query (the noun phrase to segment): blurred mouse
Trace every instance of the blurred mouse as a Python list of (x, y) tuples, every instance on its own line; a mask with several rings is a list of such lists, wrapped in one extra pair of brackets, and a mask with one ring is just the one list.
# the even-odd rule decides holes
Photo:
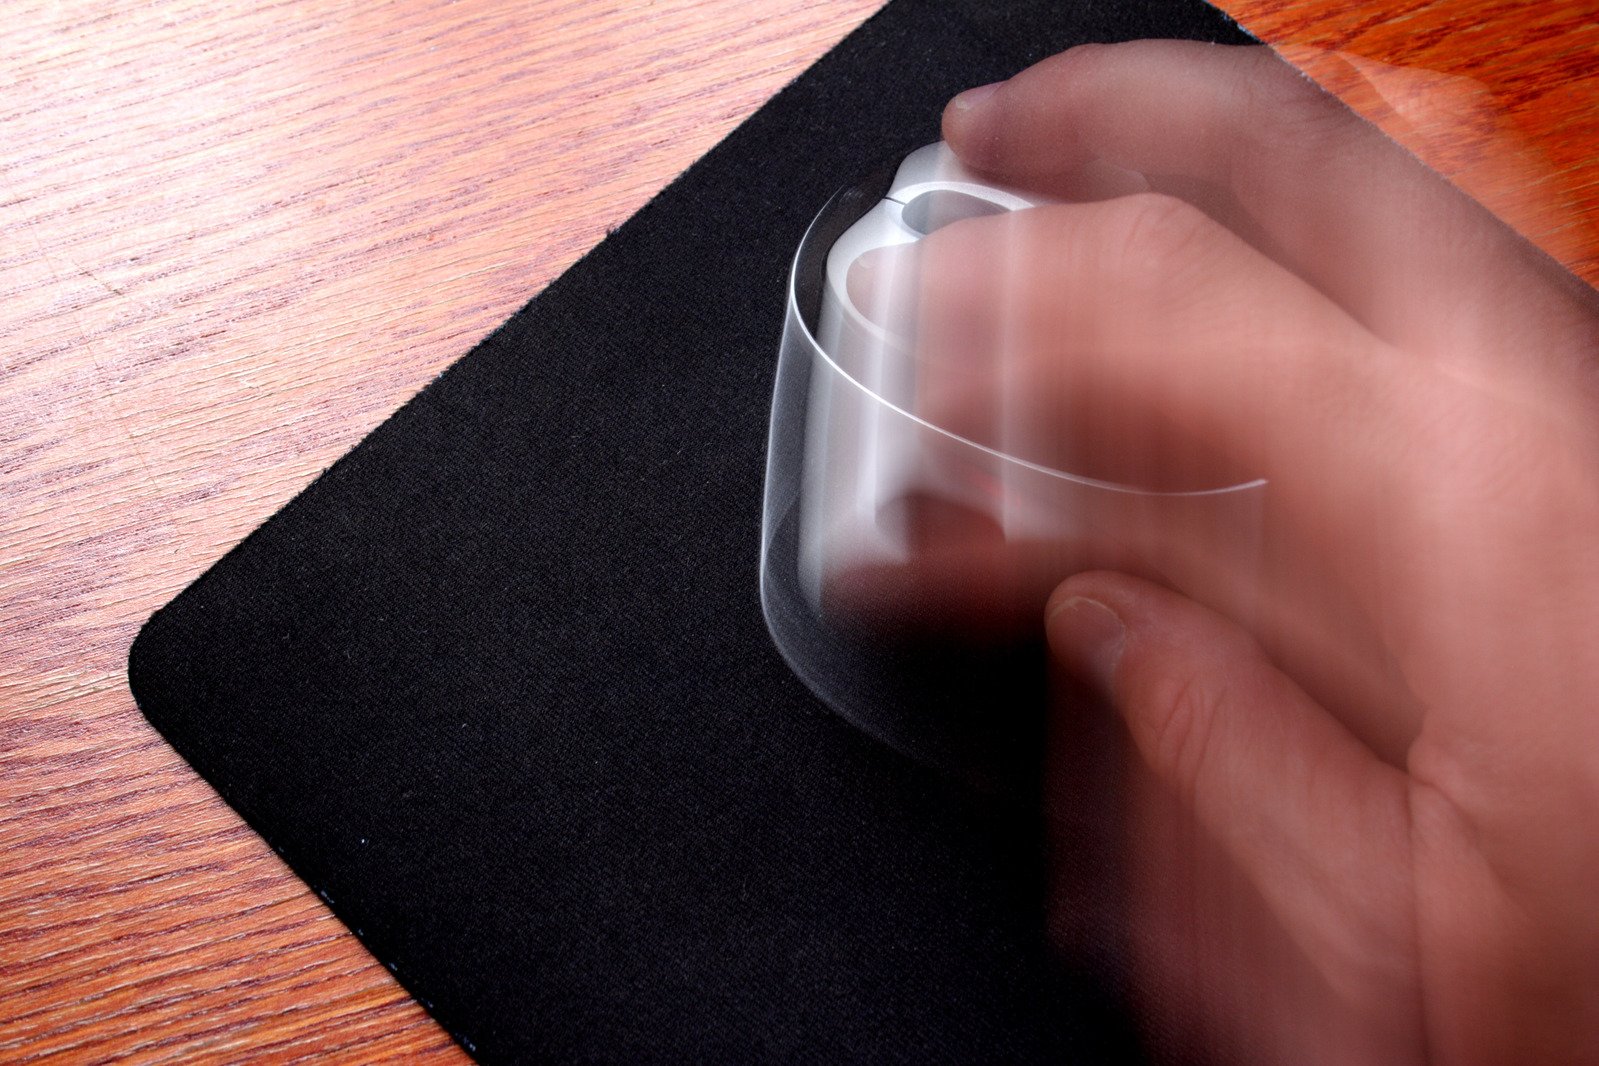
[(801, 565), (812, 597), (819, 607), (826, 571), (839, 567), (903, 560), (912, 532), (906, 527), (904, 501), (934, 499), (1014, 524), (1023, 516), (998, 514), (1017, 507), (995, 499), (990, 479), (970, 478), (970, 468), (940, 460), (942, 450), (928, 447), (929, 436), (919, 423), (916, 398), (916, 365), (910, 342), (914, 329), (916, 279), (895, 274), (912, 266), (909, 257), (880, 258), (867, 286), (851, 274), (864, 255), (886, 248), (911, 245), (943, 227), (962, 220), (1002, 214), (1053, 202), (1042, 195), (988, 183), (963, 166), (945, 143), (937, 142), (911, 152), (898, 166), (884, 196), (847, 229), (828, 249), (815, 335), (817, 345), (843, 375), (819, 375), (812, 384), (811, 411), (826, 412), (827, 443), (813, 439), (812, 445), (836, 458), (827, 465), (826, 483), (814, 482), (807, 494)]
[[(885, 306), (859, 306), (849, 291), (849, 272), (864, 254), (880, 248), (911, 244), (949, 224), (966, 219), (999, 214), (1052, 202), (1046, 196), (988, 183), (963, 166), (943, 141), (912, 151), (899, 165), (884, 198), (840, 236), (828, 253), (816, 339), (821, 348), (844, 370), (889, 403), (905, 407), (910, 397), (895, 385), (882, 356), (899, 348), (895, 340), (909, 334), (911, 323), (893, 321), (892, 309)], [(874, 292), (886, 299), (892, 279), (884, 279)]]

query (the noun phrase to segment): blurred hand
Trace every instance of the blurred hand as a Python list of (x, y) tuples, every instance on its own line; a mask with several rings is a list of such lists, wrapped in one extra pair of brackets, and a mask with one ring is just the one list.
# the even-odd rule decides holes
[[(1154, 1048), (1189, 1061), (1508, 1063), (1599, 1062), (1599, 311), (1588, 291), (1476, 205), (1266, 51), (1168, 42), (1075, 48), (1005, 82), (959, 95), (944, 113), (944, 136), (970, 168), (1075, 202), (952, 224), (914, 250), (920, 414), (974, 440), (1081, 473), (1170, 489), (1265, 477), (1264, 559), (1246, 570), (1202, 529), (1159, 530), (1128, 561), (1070, 576), (1048, 600), (1048, 639), (1061, 668), (1115, 706), (1136, 755), (1126, 795), (1126, 935)], [(993, 529), (975, 539), (924, 539), (926, 559), (959, 559), (948, 593), (981, 617), (996, 596), (1037, 607), (1036, 545), (1013, 544)], [(1064, 887), (1054, 899), (1062, 938), (1098, 920)], [(1081, 753), (1063, 746), (1050, 771), (1067, 782)], [(922, 592), (939, 584), (937, 566), (912, 582)]]

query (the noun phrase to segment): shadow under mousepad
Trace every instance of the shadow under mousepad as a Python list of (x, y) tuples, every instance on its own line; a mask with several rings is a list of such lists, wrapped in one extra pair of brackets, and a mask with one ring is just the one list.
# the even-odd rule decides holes
[(467, 1048), (485, 1061), (1102, 1061), (1138, 1055), (1108, 974), (1052, 956), (1044, 941), (1040, 820), (1027, 796), (986, 797), (881, 748), (827, 712), (791, 674), (768, 639), (756, 591), (765, 437), (790, 259), (808, 223), (833, 191), (886, 159), (933, 140), (945, 100), (1076, 43), (1155, 36), (1246, 42), (1227, 17), (1202, 3), (893, 0), (148, 622), (132, 649), (129, 677), (141, 710)]

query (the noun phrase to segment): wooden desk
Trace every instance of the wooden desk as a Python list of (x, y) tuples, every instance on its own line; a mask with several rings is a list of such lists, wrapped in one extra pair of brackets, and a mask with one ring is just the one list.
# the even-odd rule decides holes
[[(125, 652), (141, 621), (873, 9), (877, 0), (538, 0), (408, 0), (394, 5), (306, 0), (239, 15), (197, 0), (115, 4), (13, 3), (0, 38), (9, 83), (0, 96), (0, 824), (0, 1061), (207, 1058), (458, 1059), (464, 1057), (325, 908), (142, 721), (125, 689)], [(1311, 4), (1250, 1), (1233, 8), (1288, 39), (1318, 26), (1323, 46), (1335, 21), (1298, 18)], [(1558, 129), (1561, 144), (1591, 154), (1588, 127)]]
[(875, 0), (573, 0), (368, 3), (310, 0), (229, 16), (233, 6), (187, 0), (119, 5), (31, 2), (8, 9), (0, 52), (15, 80), (0, 92), (0, 716), (0, 1062), (64, 1053), (72, 1060), (267, 1057), (465, 1059), (445, 1035), (322, 905), (142, 720), (125, 688), (125, 652), (142, 621), (877, 6)]

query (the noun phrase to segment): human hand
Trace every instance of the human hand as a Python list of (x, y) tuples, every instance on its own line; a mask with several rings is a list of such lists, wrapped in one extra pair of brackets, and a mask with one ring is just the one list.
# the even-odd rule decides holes
[[(1001, 181), (1084, 201), (954, 224), (919, 242), (914, 268), (921, 414), (982, 444), (1100, 477), (1178, 487), (1256, 474), (1267, 478), (1261, 569), (1244, 572), (1199, 530), (1160, 530), (1125, 565), (1072, 575), (1049, 598), (1047, 630), (1059, 666), (1114, 705), (1137, 752), (1126, 795), (1128, 935), (1155, 1046), (1176, 1056), (1291, 1062), (1578, 1062), (1599, 1060), (1599, 630), (1599, 312), (1587, 291), (1497, 221), (1264, 50), (1142, 42), (1076, 49), (950, 103), (944, 134), (964, 163)], [(967, 531), (924, 541), (928, 558), (959, 560), (958, 598), (1035, 603), (1038, 547)], [(1050, 773), (1069, 780), (1083, 752), (1057, 750)], [(1071, 936), (1078, 899), (1055, 897), (1061, 935)], [(938, 567), (915, 571), (915, 590), (940, 586)]]

